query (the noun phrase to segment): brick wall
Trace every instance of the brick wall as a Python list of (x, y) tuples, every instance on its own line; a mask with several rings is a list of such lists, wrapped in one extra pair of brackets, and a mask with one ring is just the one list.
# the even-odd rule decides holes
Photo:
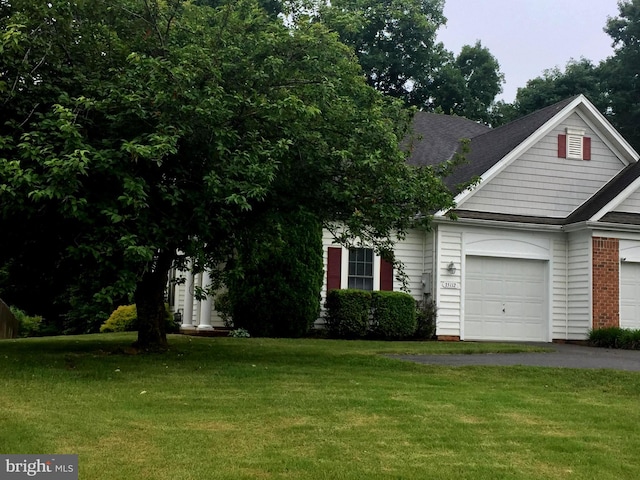
[(593, 279), (592, 290), (593, 312), (592, 325), (594, 329), (615, 326), (619, 326), (619, 243), (618, 239), (595, 237), (592, 240), (593, 253), (592, 262), (592, 275)]

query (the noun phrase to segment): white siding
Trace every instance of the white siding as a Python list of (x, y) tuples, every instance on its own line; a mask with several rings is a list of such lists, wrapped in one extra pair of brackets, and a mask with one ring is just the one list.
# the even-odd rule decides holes
[[(434, 274), (435, 280), (437, 312), (437, 324), (436, 333), (440, 336), (460, 336), (461, 302), (462, 241), (463, 237), (461, 230), (450, 230), (440, 227), (437, 234), (438, 248)], [(456, 273), (452, 274), (447, 271), (447, 267), (452, 261), (456, 267)], [(457, 288), (443, 288), (443, 282), (457, 285)]]
[(613, 210), (617, 212), (634, 213), (640, 213), (640, 191), (635, 191), (616, 208)]
[[(575, 112), (562, 124), (548, 134), (519, 158), (515, 160), (494, 178), (482, 186), (466, 200), (459, 205), (460, 209), (522, 215), (565, 217), (597, 191), (625, 166), (598, 136), (588, 126)], [(587, 161), (557, 157), (557, 142), (558, 134), (564, 134), (566, 126), (584, 129), (592, 141), (592, 160)]]
[(591, 319), (591, 237), (589, 233), (569, 233), (568, 240), (568, 315), (567, 339), (585, 339), (592, 324)]
[(552, 295), (551, 309), (552, 321), (552, 339), (567, 339), (568, 323), (568, 298), (567, 300), (568, 286), (567, 282), (568, 274), (567, 268), (568, 252), (568, 247), (565, 235), (553, 238), (552, 247), (553, 264), (551, 293)]
[[(423, 296), (423, 289), (421, 281), (424, 270), (425, 233), (421, 231), (415, 230), (409, 232), (404, 241), (396, 243), (395, 254), (398, 260), (404, 264), (404, 270), (408, 277), (408, 282), (409, 293), (417, 300), (422, 300)], [(394, 283), (393, 287), (394, 291), (401, 291), (402, 283), (394, 278)]]

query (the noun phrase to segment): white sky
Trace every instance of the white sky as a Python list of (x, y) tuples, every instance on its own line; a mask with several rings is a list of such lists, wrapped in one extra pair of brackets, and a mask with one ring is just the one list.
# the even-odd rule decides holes
[(608, 16), (618, 16), (617, 0), (445, 0), (444, 13), (448, 23), (438, 31), (438, 39), (444, 43), (444, 47), (458, 55), (463, 45), (474, 45), (477, 39), (497, 58), (506, 81), (498, 98), (510, 102), (514, 100), (518, 87), (524, 87), (527, 81), (541, 75), (543, 70), (557, 66), (563, 70), (568, 60), (584, 57), (596, 63), (613, 54), (611, 38), (603, 31)]

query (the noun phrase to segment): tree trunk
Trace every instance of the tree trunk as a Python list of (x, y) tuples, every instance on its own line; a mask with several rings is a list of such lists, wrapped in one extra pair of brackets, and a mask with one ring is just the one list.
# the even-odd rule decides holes
[(143, 274), (136, 286), (135, 299), (138, 322), (138, 338), (134, 344), (135, 348), (146, 351), (162, 351), (167, 350), (166, 325), (165, 290), (168, 279), (168, 275), (173, 259), (173, 254), (159, 253), (153, 268)]

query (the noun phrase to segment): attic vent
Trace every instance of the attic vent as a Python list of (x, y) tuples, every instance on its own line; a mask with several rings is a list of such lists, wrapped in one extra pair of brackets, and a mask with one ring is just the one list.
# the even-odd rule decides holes
[(571, 158), (576, 159), (582, 159), (583, 155), (582, 154), (583, 149), (582, 146), (582, 137), (577, 135), (567, 135), (567, 157), (571, 159)]
[(567, 139), (567, 158), (574, 159), (583, 159), (583, 138), (585, 134), (584, 130), (579, 130), (568, 128), (566, 129)]
[(561, 158), (577, 159), (582, 160), (591, 160), (591, 138), (585, 136), (585, 131), (571, 128), (566, 128), (566, 134), (558, 135), (558, 157)]

